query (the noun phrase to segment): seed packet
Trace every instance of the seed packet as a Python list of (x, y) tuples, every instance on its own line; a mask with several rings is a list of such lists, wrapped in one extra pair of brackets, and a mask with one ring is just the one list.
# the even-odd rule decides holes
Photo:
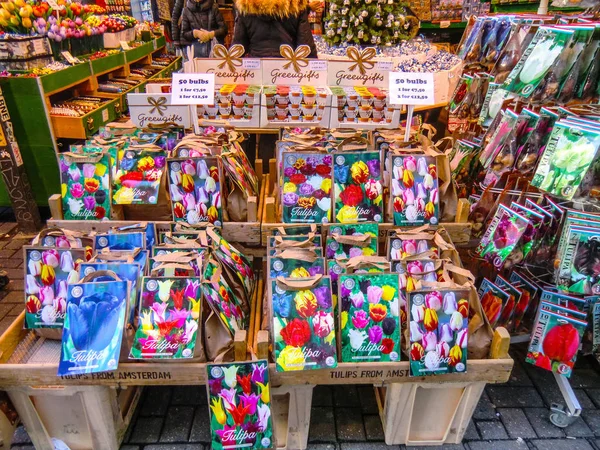
[(408, 155), (395, 155), (391, 154), (392, 181), (390, 201), (393, 212), (395, 225), (408, 226), (427, 224), (437, 225), (439, 221), (439, 202), (437, 168), (435, 157), (420, 155), (416, 156)]
[(339, 275), (339, 296), (341, 328), (341, 362), (360, 362), (371, 361), (386, 362), (399, 360), (400, 342), (399, 299), (399, 289), (398, 274), (355, 274), (351, 275)]
[[(277, 371), (313, 370), (323, 368), (332, 368), (337, 366), (335, 326), (332, 304), (330, 280), (327, 276), (319, 278), (307, 278), (289, 283), (285, 280), (280, 279), (271, 281), (273, 321), (273, 335), (274, 357)], [(306, 287), (300, 287), (300, 283), (304, 283)]]
[(378, 243), (379, 227), (377, 223), (347, 224), (332, 225), (329, 229), (329, 234), (326, 241), (326, 258), (345, 259), (360, 256), (376, 256), (378, 252)]
[(467, 368), (468, 321), (469, 314), (468, 290), (444, 289), (412, 291), (408, 295), (408, 304), (410, 308), (410, 349), (409, 353), (410, 367), (410, 376), (419, 376), (460, 372), (466, 372)]
[(271, 412), (271, 400), (268, 363), (265, 359), (251, 362), (242, 362), (215, 364), (207, 364), (207, 388), (210, 411), (211, 445), (212, 450), (220, 450), (246, 448), (259, 449), (269, 449), (275, 446)]
[(98, 253), (100, 253), (105, 250), (115, 251), (145, 249), (146, 241), (144, 233), (136, 232), (131, 233), (113, 233), (99, 234), (95, 235), (95, 248)]
[(511, 210), (504, 205), (500, 204), (476, 251), (480, 256), (493, 264), (497, 268), (501, 268), (506, 260), (522, 237), (526, 230), (529, 222), (526, 218)]
[(587, 323), (586, 321), (564, 316), (544, 309), (539, 309), (528, 350), (526, 362), (569, 378), (571, 374)]
[(196, 158), (174, 158), (167, 161), (169, 177), (169, 189), (174, 222), (185, 222), (191, 225), (202, 223), (210, 223), (216, 226), (221, 226), (223, 222), (222, 199), (222, 192), (221, 181), (223, 177), (218, 157), (200, 157)]
[(193, 357), (196, 343), (198, 325), (201, 309), (201, 301), (200, 278), (162, 277), (144, 277), (142, 283), (141, 298), (139, 308), (139, 323), (129, 357), (131, 359), (184, 359)]
[(161, 181), (165, 168), (167, 152), (163, 150), (143, 149), (134, 149), (130, 148), (119, 152), (118, 168), (114, 183), (113, 204), (157, 204), (158, 200), (158, 193)]
[(513, 329), (517, 330), (521, 323), (525, 314), (529, 308), (534, 308), (536, 304), (538, 289), (536, 285), (518, 271), (513, 270), (509, 278), (509, 282), (514, 286), (521, 290), (522, 294), (519, 301), (516, 305), (512, 320)]
[(67, 302), (67, 295), (68, 285), (79, 282), (78, 266), (85, 260), (85, 249), (70, 249), (23, 246), (25, 274), (25, 328), (31, 329), (36, 328), (61, 328), (65, 317)]
[(62, 337), (61, 354), (57, 375), (61, 376), (103, 372), (117, 369), (129, 296), (127, 281), (111, 281), (109, 282), (91, 282), (75, 284), (68, 287), (67, 306)]
[(313, 277), (317, 275), (323, 275), (325, 272), (325, 259), (321, 257), (317, 257), (313, 254), (296, 250), (294, 251), (286, 250), (280, 254), (281, 255), (269, 257), (267, 265), (269, 268), (269, 278), (274, 279), (278, 277), (289, 278), (302, 278)]
[(284, 223), (326, 223), (331, 222), (331, 200), (332, 176), (332, 155), (321, 152), (285, 152), (283, 156), (282, 218)]
[(553, 195), (570, 201), (574, 196), (595, 157), (600, 146), (600, 131), (571, 125), (559, 120), (554, 127), (548, 143), (541, 157), (533, 178), (531, 184), (536, 187)]
[(520, 301), (523, 292), (519, 288), (515, 287), (508, 281), (498, 274), (494, 282), (494, 284), (509, 294), (509, 299), (503, 308), (500, 318), (498, 319), (497, 326), (507, 327), (507, 326), (513, 317), (516, 306)]
[(502, 88), (512, 92), (520, 96), (527, 98), (532, 94), (543, 79), (548, 71), (555, 63), (573, 36), (573, 30), (554, 28), (556, 27), (539, 27), (535, 35), (519, 61), (504, 82)]
[(383, 204), (383, 191), (380, 152), (368, 151), (357, 152), (339, 151), (334, 154), (334, 173), (333, 177), (334, 187), (334, 221), (340, 223), (373, 222), (382, 222), (384, 213)]
[(61, 173), (61, 187), (63, 218), (67, 220), (101, 220), (110, 218), (111, 206), (110, 171), (109, 154), (95, 153), (83, 155), (77, 155), (73, 153), (59, 153), (59, 165)]
[(503, 290), (486, 278), (484, 278), (478, 290), (478, 295), (481, 301), (482, 308), (492, 328), (494, 328), (500, 318), (505, 306), (509, 301), (510, 297), (509, 293)]

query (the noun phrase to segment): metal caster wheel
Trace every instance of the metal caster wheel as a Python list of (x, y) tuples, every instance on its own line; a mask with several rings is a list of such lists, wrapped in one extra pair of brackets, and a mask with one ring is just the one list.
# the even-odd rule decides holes
[(565, 410), (564, 406), (556, 404), (552, 404), (549, 419), (554, 425), (561, 428), (565, 428), (574, 422), (577, 416), (572, 416)]

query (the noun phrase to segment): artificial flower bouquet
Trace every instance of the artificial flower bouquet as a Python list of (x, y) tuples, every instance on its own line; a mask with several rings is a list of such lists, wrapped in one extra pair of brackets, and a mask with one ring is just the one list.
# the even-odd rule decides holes
[(432, 288), (408, 292), (408, 302), (410, 313), (410, 348), (409, 355), (411, 376), (418, 376), (451, 373), (462, 373), (467, 371), (467, 360), (469, 305), (469, 290), (462, 289), (441, 289)]
[(337, 366), (336, 335), (330, 279), (321, 275), (313, 277), (291, 278), (278, 277), (270, 281), (272, 307), (273, 339), (274, 357), (277, 371), (313, 370), (323, 368), (333, 368)]
[(271, 408), (271, 399), (268, 364), (265, 359), (251, 362), (238, 362), (226, 364), (207, 364), (207, 388), (210, 411), (211, 448), (215, 450), (222, 450), (236, 448), (269, 449), (275, 447)]

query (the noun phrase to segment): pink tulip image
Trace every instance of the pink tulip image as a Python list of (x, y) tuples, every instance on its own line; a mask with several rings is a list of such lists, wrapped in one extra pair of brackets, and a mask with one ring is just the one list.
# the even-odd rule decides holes
[(413, 172), (416, 170), (416, 161), (414, 157), (412, 156), (408, 156), (404, 158), (404, 169)]
[(448, 323), (445, 324), (441, 325), (440, 330), (440, 340), (449, 343), (453, 341), (453, 333)]
[(365, 300), (363, 292), (359, 292), (351, 295), (350, 298), (352, 305), (356, 308), (361, 308)]
[(417, 162), (417, 169), (419, 176), (423, 176), (428, 173), (428, 166), (425, 157), (420, 157)]
[(410, 341), (413, 342), (420, 342), (423, 338), (424, 337), (418, 323), (414, 321), (410, 321)]
[(380, 302), (383, 292), (382, 288), (381, 288), (377, 286), (369, 286), (367, 289), (367, 299), (370, 304), (376, 304)]
[(449, 356), (450, 347), (449, 346), (447, 342), (441, 341), (436, 346), (436, 351), (441, 358), (445, 358)]
[(436, 350), (436, 346), (438, 342), (437, 339), (435, 332), (428, 332), (423, 335), (422, 344), (426, 351), (434, 351)]
[(442, 299), (441, 295), (438, 291), (434, 291), (425, 295), (425, 303), (426, 307), (432, 309), (436, 311), (439, 311), (441, 307), (442, 303)]
[(369, 319), (367, 314), (366, 311), (362, 310), (358, 310), (354, 312), (354, 316), (352, 318), (352, 322), (355, 328), (362, 329), (364, 329), (369, 323)]
[(411, 308), (411, 315), (412, 319), (418, 322), (419, 322), (423, 321), (425, 312), (425, 307), (422, 305), (415, 305), (413, 304)]
[(415, 198), (414, 193), (412, 189), (405, 189), (402, 194), (402, 198), (405, 205), (410, 205), (414, 204)]
[(464, 328), (466, 329), (461, 329), (457, 334), (456, 344), (460, 346), (462, 348), (467, 348), (468, 342), (468, 329)]
[(406, 254), (410, 256), (414, 255), (418, 253), (415, 240), (406, 240), (402, 241), (402, 249)]

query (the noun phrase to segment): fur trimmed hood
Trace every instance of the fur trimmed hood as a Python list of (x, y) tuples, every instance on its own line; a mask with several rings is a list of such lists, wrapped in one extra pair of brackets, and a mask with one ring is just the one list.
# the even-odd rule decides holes
[(308, 6), (308, 0), (235, 0), (235, 6), (240, 14), (249, 15), (258, 15), (285, 18), (299, 15), (305, 11)]

